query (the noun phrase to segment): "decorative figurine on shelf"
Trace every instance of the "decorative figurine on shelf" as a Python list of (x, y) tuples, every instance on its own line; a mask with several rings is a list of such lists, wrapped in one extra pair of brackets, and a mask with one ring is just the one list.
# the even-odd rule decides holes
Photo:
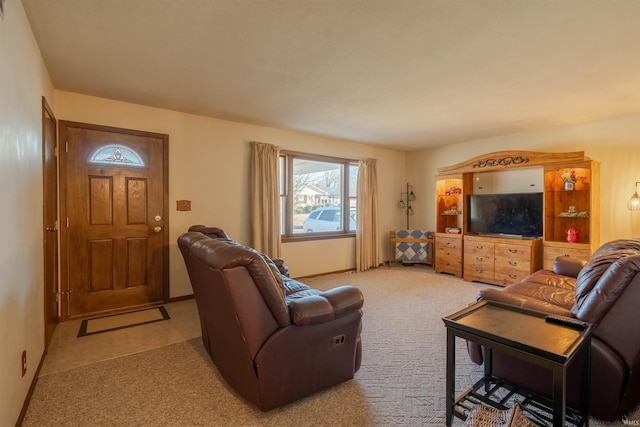
[(576, 181), (577, 181), (577, 178), (575, 170), (565, 170), (560, 173), (560, 178), (563, 180), (564, 184), (564, 190), (569, 191), (570, 191), (574, 190)]
[(454, 186), (452, 186), (447, 190), (445, 191), (445, 195), (458, 195), (462, 193), (462, 189), (458, 187)]
[(566, 233), (566, 241), (570, 243), (578, 243), (579, 241), (579, 233), (577, 229), (575, 228), (568, 228), (565, 233)]

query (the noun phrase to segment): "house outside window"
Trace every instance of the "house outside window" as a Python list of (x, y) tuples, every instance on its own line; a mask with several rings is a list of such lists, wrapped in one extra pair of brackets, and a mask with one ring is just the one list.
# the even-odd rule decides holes
[(281, 217), (281, 233), (284, 241), (355, 236), (356, 226), (355, 218), (358, 164), (353, 160), (282, 151), (280, 161)]

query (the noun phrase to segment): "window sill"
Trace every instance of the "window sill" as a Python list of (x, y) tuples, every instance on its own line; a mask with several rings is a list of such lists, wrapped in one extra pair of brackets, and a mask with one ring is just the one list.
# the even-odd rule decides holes
[(344, 238), (356, 238), (356, 232), (340, 232), (338, 233), (302, 233), (298, 235), (291, 236), (287, 236), (281, 235), (281, 242), (286, 243), (307, 241), (318, 240), (337, 239)]

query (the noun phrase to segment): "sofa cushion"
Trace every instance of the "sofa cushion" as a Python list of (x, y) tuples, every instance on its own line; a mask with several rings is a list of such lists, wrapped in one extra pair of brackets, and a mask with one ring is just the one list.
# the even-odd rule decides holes
[(518, 283), (512, 284), (503, 289), (486, 288), (479, 291), (478, 299), (484, 299), (506, 303), (544, 312), (567, 316), (571, 316), (571, 308), (575, 302), (575, 279), (567, 276), (561, 276), (547, 270), (539, 270)]
[(288, 299), (293, 298), (297, 298), (305, 296), (314, 295), (320, 292), (320, 291), (311, 288), (307, 285), (295, 280), (285, 276), (282, 277), (284, 287), (285, 297)]

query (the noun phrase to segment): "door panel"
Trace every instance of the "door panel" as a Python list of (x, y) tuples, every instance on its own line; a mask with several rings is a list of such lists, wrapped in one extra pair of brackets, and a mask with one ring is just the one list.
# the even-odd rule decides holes
[(43, 232), (44, 252), (44, 295), (45, 305), (44, 309), (45, 327), (45, 350), (48, 346), (58, 323), (58, 304), (57, 300), (58, 284), (58, 261), (59, 257), (58, 246), (58, 169), (56, 151), (57, 143), (56, 120), (44, 97), (42, 100), (43, 120), (43, 224), (45, 228)]
[(126, 308), (163, 302), (168, 299), (168, 233), (164, 226), (167, 221), (168, 207), (166, 196), (166, 154), (168, 137), (164, 135), (73, 123), (61, 122), (61, 139), (63, 134), (67, 145), (64, 162), (65, 196), (65, 216), (69, 219), (66, 232), (68, 276), (67, 316), (71, 318), (121, 310)]

